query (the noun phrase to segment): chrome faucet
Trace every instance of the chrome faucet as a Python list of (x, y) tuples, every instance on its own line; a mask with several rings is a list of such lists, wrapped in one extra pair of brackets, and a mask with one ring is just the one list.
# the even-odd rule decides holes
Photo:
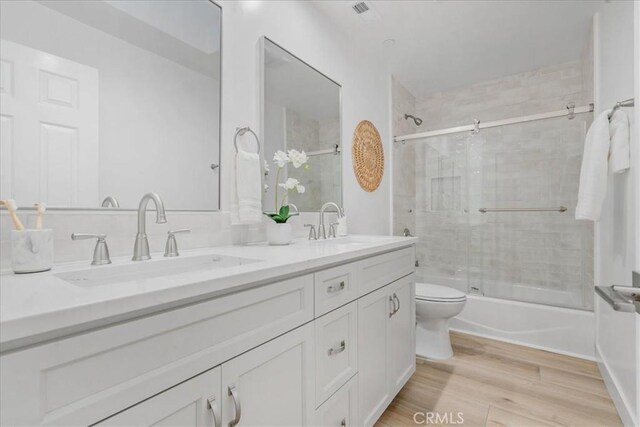
[(115, 197), (111, 196), (107, 196), (102, 202), (101, 207), (110, 207), (119, 208), (120, 206), (118, 201)]
[[(317, 232), (317, 237), (325, 239), (327, 238), (325, 229), (324, 218), (324, 214), (327, 208), (334, 207), (337, 213), (339, 218), (342, 218), (344, 215), (342, 210), (336, 203), (332, 202), (328, 202), (323, 204), (320, 210), (320, 215), (319, 224)], [(334, 236), (335, 238), (335, 231)]]
[(156, 223), (167, 223), (166, 219), (164, 205), (159, 195), (153, 192), (144, 195), (140, 202), (138, 210), (138, 231), (137, 231), (132, 260), (137, 261), (146, 260), (150, 259), (148, 239), (146, 233), (146, 211), (148, 203), (151, 199), (153, 201), (156, 207)]

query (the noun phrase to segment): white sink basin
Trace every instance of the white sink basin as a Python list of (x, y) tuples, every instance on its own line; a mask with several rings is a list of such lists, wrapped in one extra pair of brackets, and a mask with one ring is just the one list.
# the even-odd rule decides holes
[(257, 262), (261, 260), (208, 254), (210, 255), (186, 256), (128, 263), (123, 265), (97, 266), (84, 270), (59, 273), (55, 276), (77, 286), (97, 286), (136, 281), (182, 274), (190, 272), (201, 272), (226, 268)]

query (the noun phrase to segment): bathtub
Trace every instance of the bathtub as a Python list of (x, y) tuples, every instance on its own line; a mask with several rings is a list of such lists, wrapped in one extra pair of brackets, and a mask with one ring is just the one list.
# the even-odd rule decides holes
[(471, 294), (467, 294), (467, 303), (461, 314), (450, 320), (450, 329), (456, 331), (522, 345), (595, 361), (595, 319), (594, 312), (493, 298)]

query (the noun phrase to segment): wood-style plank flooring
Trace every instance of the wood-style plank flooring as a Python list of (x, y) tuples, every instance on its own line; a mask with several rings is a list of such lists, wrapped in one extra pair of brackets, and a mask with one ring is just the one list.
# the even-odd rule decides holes
[[(429, 425), (492, 426), (622, 426), (621, 421), (606, 389), (595, 362), (488, 339), (452, 332), (451, 336), (455, 357), (445, 361), (434, 361), (418, 360), (416, 372), (378, 421), (377, 427)], [(428, 411), (433, 413), (430, 420), (426, 419)], [(417, 424), (413, 419), (416, 412), (423, 413), (416, 416)]]

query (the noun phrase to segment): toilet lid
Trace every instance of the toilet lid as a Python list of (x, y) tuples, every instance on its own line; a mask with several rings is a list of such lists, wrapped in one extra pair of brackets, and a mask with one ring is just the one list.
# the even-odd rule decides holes
[(450, 287), (423, 283), (416, 283), (416, 299), (432, 301), (449, 301), (449, 302), (466, 300), (466, 294), (456, 289)]

